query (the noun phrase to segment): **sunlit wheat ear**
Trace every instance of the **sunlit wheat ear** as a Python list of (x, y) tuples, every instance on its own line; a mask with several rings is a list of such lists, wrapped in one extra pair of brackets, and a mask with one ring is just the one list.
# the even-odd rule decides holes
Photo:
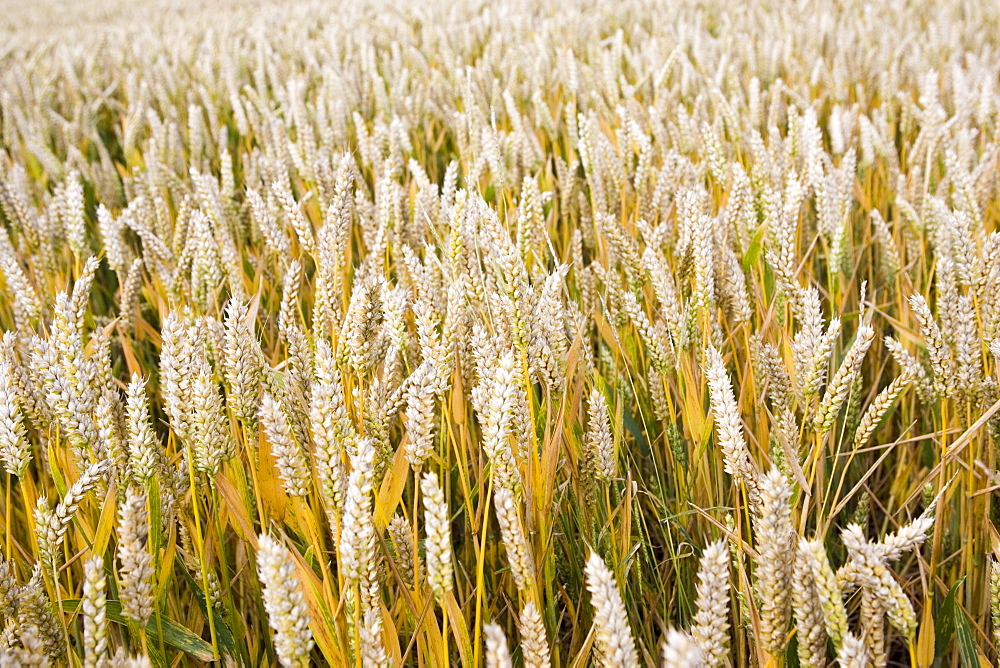
[(865, 446), (876, 430), (880, 422), (893, 405), (900, 395), (914, 380), (910, 373), (904, 370), (903, 374), (896, 378), (878, 394), (866, 409), (859, 423), (854, 436), (854, 448), (858, 449)]
[(755, 335), (752, 340), (753, 358), (755, 373), (767, 380), (767, 387), (768, 395), (777, 412), (790, 407), (792, 395), (791, 382), (786, 368), (778, 350), (772, 343), (763, 343), (759, 335)]
[(699, 644), (687, 633), (674, 629), (669, 629), (663, 642), (661, 650), (662, 668), (695, 668), (707, 665), (706, 658)]
[[(473, 401), (477, 411), (481, 416), (482, 446), (490, 460), (495, 481), (498, 486), (510, 489), (519, 495), (524, 485), (517, 467), (515, 454), (511, 445), (511, 439), (519, 389), (517, 382), (518, 377), (515, 367), (515, 358), (513, 350), (503, 350), (497, 360), (483, 360), (479, 369), (480, 383), (474, 390)], [(494, 367), (488, 365), (495, 362)]]
[(62, 542), (81, 501), (98, 483), (110, 464), (106, 460), (89, 466), (70, 488), (51, 513), (47, 513), (49, 523), (37, 526), (40, 546), (44, 546), (49, 567), (57, 566), (56, 560), (59, 558)]
[(623, 601), (614, 576), (597, 553), (591, 551), (586, 564), (585, 570), (587, 589), (591, 594), (600, 660), (604, 666), (630, 668), (639, 666), (638, 657)]
[(157, 473), (159, 461), (159, 445), (150, 421), (148, 400), (145, 389), (147, 382), (134, 372), (128, 387), (127, 405), (129, 461), (133, 482), (138, 485), (144, 484)]
[[(12, 377), (17, 397), (23, 412), (22, 417), (27, 418), (43, 429), (48, 428), (55, 418), (53, 408), (47, 403), (47, 392), (45, 388), (48, 378), (46, 352), (48, 346), (40, 336), (32, 335), (20, 338), (13, 337), (14, 346), (6, 351), (4, 355), (10, 354)], [(5, 350), (0, 344), (0, 351)]]
[(860, 527), (850, 523), (842, 533), (843, 542), (848, 551), (848, 561), (837, 573), (838, 580), (846, 585), (862, 587), (862, 626), (866, 628), (865, 640), (875, 663), (881, 665), (886, 661), (881, 629), (883, 615), (910, 642), (914, 641), (917, 628), (916, 612), (901, 586), (886, 566), (888, 562), (895, 560), (908, 551), (917, 549), (924, 541), (934, 522), (935, 498), (921, 516), (888, 536), (880, 543), (874, 543), (866, 540)]
[(255, 427), (261, 392), (262, 375), (264, 371), (257, 353), (259, 349), (253, 330), (253, 323), (249, 321), (249, 314), (246, 306), (231, 300), (226, 309), (225, 322), (225, 373), (229, 388), (227, 400), (236, 416), (251, 430)]
[(518, 627), (520, 635), (520, 642), (525, 668), (547, 668), (551, 665), (549, 645), (545, 627), (534, 601), (529, 601), (522, 610), (519, 618)]
[[(51, 664), (51, 655), (47, 653), (46, 644), (42, 636), (41, 630), (33, 622), (20, 622), (20, 632), (19, 637), (20, 647), (13, 647), (9, 653), (10, 666), (36, 667), (42, 668)], [(4, 653), (4, 658), (7, 658), (7, 653)]]
[(358, 583), (367, 571), (373, 553), (375, 537), (371, 519), (371, 506), (372, 482), (375, 452), (371, 438), (362, 438), (357, 445), (357, 451), (351, 459), (352, 470), (349, 476), (339, 544), (340, 564), (347, 582), (352, 585)]
[(588, 427), (584, 439), (585, 452), (588, 462), (587, 470), (593, 474), (598, 481), (607, 482), (615, 478), (616, 472), (614, 445), (610, 428), (607, 402), (602, 392), (595, 388), (590, 393), (588, 413)]
[(824, 332), (822, 325), (823, 321), (818, 293), (813, 287), (798, 293), (809, 295), (808, 304), (809, 304), (808, 329), (804, 325), (793, 343), (793, 354), (796, 354), (796, 389), (803, 400), (810, 401), (816, 394), (826, 378), (826, 374), (833, 346), (841, 331), (841, 320), (837, 317), (832, 318)]
[(491, 623), (483, 626), (486, 651), (486, 664), (488, 668), (513, 668), (506, 637), (501, 627), (496, 624)]
[(918, 322), (925, 342), (933, 373), (934, 388), (941, 397), (950, 397), (955, 393), (957, 373), (955, 361), (951, 350), (946, 344), (939, 326), (930, 310), (926, 300), (922, 295), (916, 294), (908, 298), (912, 311)]
[(271, 189), (282, 209), (286, 217), (294, 229), (300, 245), (304, 251), (311, 254), (314, 252), (315, 238), (310, 224), (303, 214), (299, 205), (294, 199), (287, 183), (273, 183)]
[(19, 637), (19, 627), (16, 618), (5, 617), (6, 621), (2, 630), (0, 630), (0, 660), (5, 661), (4, 666), (13, 666), (18, 664), (13, 663), (17, 657), (14, 654), (20, 642)]
[(17, 328), (21, 331), (30, 331), (32, 320), (37, 319), (42, 312), (42, 306), (37, 293), (28, 278), (11, 243), (6, 227), (0, 230), (0, 269), (3, 273), (8, 292), (12, 295), (12, 307)]
[(343, 337), (346, 345), (345, 350), (350, 366), (362, 376), (372, 370), (382, 350), (384, 343), (381, 326), (382, 322), (382, 289), (385, 278), (370, 268), (355, 279), (348, 309), (345, 317)]
[(311, 481), (306, 455), (301, 446), (294, 437), (282, 404), (266, 390), (260, 405), (259, 420), (267, 436), (278, 470), (286, 491), (291, 496), (304, 497), (308, 495)]
[(351, 653), (366, 653), (373, 635), (365, 630), (363, 616), (369, 609), (377, 609), (379, 595), (377, 573), (379, 562), (375, 550), (375, 533), (371, 513), (371, 497), (375, 452), (373, 439), (366, 437), (357, 442), (357, 451), (351, 453), (351, 471), (347, 487), (347, 493), (338, 545), (339, 564), (344, 578), (344, 597)]
[(520, 514), (518, 510), (515, 497), (512, 491), (499, 486), (494, 493), (494, 504), (501, 533), (501, 539), (504, 545), (511, 571), (517, 587), (521, 592), (526, 592), (532, 588), (535, 580), (533, 563)]
[(632, 292), (625, 289), (620, 295), (620, 306), (624, 313), (636, 328), (642, 340), (649, 349), (653, 368), (662, 373), (669, 371), (670, 357), (668, 350), (668, 338), (660, 334), (650, 322), (648, 317)]
[(758, 474), (747, 449), (741, 420), (732, 386), (721, 355), (715, 347), (711, 345), (706, 349), (705, 374), (709, 385), (712, 409), (715, 417), (717, 439), (723, 455), (725, 471), (734, 477), (735, 482), (746, 484), (752, 506), (756, 507), (759, 503), (760, 495), (757, 479)]
[(348, 445), (355, 442), (357, 436), (345, 404), (345, 397), (341, 377), (335, 366), (332, 348), (324, 339), (316, 343), (315, 356), (315, 380), (311, 389), (310, 426), (317, 463), (317, 474), (323, 499), (333, 519), (332, 524), (337, 527), (342, 514), (347, 476), (345, 468)]
[(23, 476), (31, 458), (31, 446), (28, 440), (21, 413), (21, 399), (18, 395), (17, 364), (15, 353), (16, 338), (12, 332), (6, 332), (0, 342), (0, 460), (7, 471), (18, 477)]
[(425, 509), (424, 516), (425, 530), (427, 534), (426, 547), (427, 577), (437, 600), (441, 602), (446, 594), (452, 590), (453, 586), (452, 546), (450, 516), (447, 503), (435, 472), (425, 472), (421, 481), (422, 501)]
[(907, 552), (917, 550), (926, 540), (935, 523), (935, 512), (938, 499), (934, 499), (921, 515), (884, 538), (879, 544), (875, 544), (873, 548), (878, 556), (887, 561), (894, 561)]
[(136, 258), (132, 263), (120, 287), (118, 310), (121, 320), (121, 330), (131, 335), (135, 327), (135, 315), (141, 295), (139, 291), (142, 286), (142, 278), (143, 262), (142, 258)]
[(809, 561), (810, 555), (800, 544), (795, 547), (794, 562), (792, 573), (792, 607), (795, 623), (799, 663), (806, 668), (822, 668), (827, 665), (826, 658), (827, 637), (824, 620), (824, 611)]
[(795, 532), (792, 525), (790, 502), (792, 490), (783, 474), (775, 467), (760, 479), (761, 504), (753, 519), (753, 523), (759, 556), (756, 561), (755, 584), (757, 602), (760, 608), (760, 621), (763, 647), (773, 656), (780, 656), (784, 651), (790, 614), (792, 565), (795, 553)]
[(372, 607), (365, 611), (361, 631), (361, 655), (365, 666), (388, 666), (389, 662), (382, 636), (382, 613), (378, 607)]
[(57, 661), (63, 659), (66, 653), (66, 647), (61, 623), (57, 616), (55, 608), (45, 592), (40, 567), (37, 563), (30, 579), (21, 589), (17, 615), (18, 624), (22, 630), (22, 644), (24, 630), (30, 626), (35, 628), (35, 636), (42, 643), (44, 652), (47, 657)]
[(836, 647), (840, 647), (847, 632), (847, 614), (844, 606), (842, 591), (838, 583), (836, 575), (830, 565), (826, 551), (820, 540), (808, 540), (801, 538), (799, 544), (799, 549), (804, 555), (812, 573), (817, 594), (822, 608), (826, 631)]
[(91, 382), (92, 365), (85, 352), (84, 336), (89, 290), (96, 264), (88, 262), (74, 286), (72, 294), (61, 292), (56, 295), (50, 338), (43, 344), (38, 340), (36, 363), (41, 374), (47, 402), (79, 457), (91, 451), (95, 441), (97, 430), (93, 420), (93, 411), (97, 396)]
[(309, 625), (310, 619), (293, 558), (288, 549), (263, 533), (259, 538), (257, 557), (257, 574), (263, 586), (263, 598), (271, 629), (275, 650), (281, 664), (287, 668), (301, 668), (309, 665), (309, 656), (314, 643)]
[(878, 209), (872, 209), (869, 214), (874, 230), (874, 235), (879, 245), (881, 263), (887, 279), (892, 280), (899, 274), (901, 263), (899, 250), (893, 237), (891, 230)]
[(151, 579), (153, 575), (152, 557), (146, 547), (149, 530), (146, 495), (134, 488), (130, 488), (119, 511), (118, 544), (117, 556), (120, 562), (119, 573), (119, 597), (121, 601), (123, 615), (141, 625), (145, 624), (151, 615), (153, 602)]
[(78, 261), (82, 261), (90, 252), (87, 245), (86, 222), (86, 216), (84, 206), (84, 191), (79, 171), (74, 170), (68, 176), (63, 185), (63, 206), (61, 212), (70, 248)]
[[(691, 246), (694, 259), (694, 307), (708, 311), (715, 305), (716, 300), (715, 281), (718, 271), (716, 267), (714, 241), (711, 226), (711, 218), (697, 210), (702, 207), (697, 207), (692, 213), (694, 218), (690, 222), (692, 234)], [(703, 191), (699, 195), (704, 198)]]
[(406, 445), (406, 457), (414, 471), (420, 471), (425, 461), (433, 453), (436, 414), (435, 409), (435, 393), (436, 375), (433, 365), (425, 361), (414, 372), (408, 381), (406, 396), (407, 403), (405, 413), (407, 422), (406, 428), (410, 438)]
[(35, 530), (40, 562), (47, 568), (55, 568), (56, 553), (58, 546), (49, 536), (49, 527), (55, 523), (54, 513), (47, 496), (43, 495), (37, 498), (34, 515)]
[(412, 587), (414, 583), (414, 576), (412, 548), (413, 529), (408, 519), (401, 515), (396, 515), (390, 521), (387, 528), (393, 551), (393, 559), (403, 581), (406, 586)]
[(953, 342), (956, 365), (956, 382), (957, 390), (970, 400), (975, 400), (980, 390), (983, 378), (981, 349), (982, 343), (979, 326), (976, 322), (976, 312), (972, 298), (968, 295), (960, 295), (954, 309), (960, 315), (953, 319), (953, 331), (951, 335)]
[(921, 401), (925, 404), (931, 403), (936, 395), (933, 384), (929, 378), (923, 365), (910, 353), (904, 349), (902, 345), (897, 339), (888, 336), (883, 339), (885, 346), (904, 374), (910, 377), (914, 380)]
[(530, 336), (529, 362), (531, 376), (540, 379), (554, 396), (565, 390), (567, 358), (570, 343), (565, 330), (564, 323), (566, 311), (563, 301), (563, 294), (568, 269), (567, 265), (560, 265), (546, 278), (538, 296), (531, 318), (534, 324)]
[(723, 665), (728, 654), (729, 608), (729, 567), (730, 557), (725, 541), (720, 540), (709, 545), (702, 554), (698, 576), (696, 610), (691, 631), (691, 636), (700, 649), (708, 665), (717, 666)]
[(840, 668), (866, 668), (869, 664), (869, 656), (864, 642), (858, 638), (851, 632), (848, 632), (844, 635), (842, 644), (837, 654), (837, 663)]
[(268, 206), (258, 190), (251, 187), (246, 190), (246, 199), (249, 205), (251, 216), (261, 233), (265, 247), (274, 252), (281, 263), (290, 256), (290, 245), (288, 237), (279, 225), (273, 212)]
[(160, 395), (164, 410), (169, 418), (171, 427), (177, 435), (183, 439), (187, 439), (188, 412), (185, 410), (191, 383), (191, 370), (194, 354), (193, 328), (189, 326), (189, 313), (181, 314), (173, 310), (163, 318), (161, 329), (162, 344), (160, 349), (159, 366)]
[[(90, 461), (95, 462), (106, 459), (111, 462), (104, 475), (106, 481), (120, 483), (128, 468), (128, 454), (125, 449), (124, 436), (126, 432), (125, 423), (125, 411), (112, 369), (111, 348), (110, 338), (101, 334), (93, 336), (91, 345), (96, 349), (94, 356), (96, 374), (99, 378), (96, 390), (98, 394), (94, 410), (94, 419), (97, 429), (97, 437), (90, 454)], [(98, 486), (98, 495), (103, 491), (103, 486)]]
[(144, 655), (129, 655), (124, 648), (119, 648), (112, 657), (110, 663), (110, 668), (152, 668), (153, 665), (150, 658)]
[(292, 357), (294, 345), (291, 339), (296, 333), (301, 334), (300, 321), (298, 310), (299, 305), (303, 270), (302, 264), (298, 259), (290, 261), (281, 279), (281, 299), (278, 312), (278, 330), (281, 337), (289, 347), (288, 354)]
[(106, 583), (103, 558), (96, 555), (84, 563), (84, 575), (83, 596), (81, 604), (83, 616), (84, 634), (83, 638), (84, 652), (83, 663), (86, 668), (97, 668), (105, 663), (108, 647), (106, 609)]
[(824, 433), (830, 429), (850, 390), (853, 381), (874, 338), (874, 330), (869, 324), (862, 324), (859, 328), (856, 340), (848, 350), (842, 363), (830, 381), (813, 421), (814, 427), (818, 433)]
[(20, 588), (15, 577), (14, 567), (13, 563), (0, 557), (0, 618), (11, 620), (16, 616), (20, 593)]
[(195, 468), (213, 477), (224, 462), (233, 456), (235, 450), (222, 397), (207, 360), (202, 354), (196, 361), (194, 371), (195, 375), (190, 398), (191, 429), (195, 455)]

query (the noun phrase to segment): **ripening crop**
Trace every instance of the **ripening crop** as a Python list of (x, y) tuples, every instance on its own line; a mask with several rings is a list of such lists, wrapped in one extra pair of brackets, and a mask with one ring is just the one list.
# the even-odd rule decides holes
[(1000, 659), (1000, 513), (993, 497), (1000, 486), (1000, 11), (990, 1), (483, 0), (422, 2), (43, 0), (4, 4), (0, 18), (0, 666), (300, 666), (790, 668), (987, 665)]

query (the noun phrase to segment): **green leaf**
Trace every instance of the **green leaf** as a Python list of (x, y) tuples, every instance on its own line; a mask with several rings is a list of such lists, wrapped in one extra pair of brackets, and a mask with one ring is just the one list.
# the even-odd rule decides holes
[[(189, 629), (170, 619), (154, 613), (145, 630), (151, 641), (151, 645), (158, 644), (159, 636), (158, 629), (162, 627), (164, 643), (191, 656), (199, 661), (208, 662), (214, 659), (211, 645)], [(130, 622), (123, 616), (120, 601), (108, 600), (106, 604), (106, 618), (121, 625), (126, 625)], [(75, 612), (79, 606), (79, 599), (72, 599), (61, 602), (64, 612)]]
[(747, 249), (743, 256), (742, 265), (744, 273), (748, 273), (752, 267), (756, 264), (758, 260), (763, 247), (762, 244), (762, 238), (765, 226), (761, 224), (754, 233), (751, 239)]
[(980, 665), (976, 648), (968, 619), (964, 611), (959, 606), (955, 606), (955, 610), (954, 619), (961, 663), (964, 668), (979, 668)]
[[(216, 635), (219, 646), (220, 653), (232, 657), (239, 656), (233, 633), (221, 614), (213, 607), (213, 614), (216, 630)], [(180, 570), (182, 574), (194, 593), (195, 599), (203, 615), (207, 615), (206, 601), (202, 588), (187, 568), (182, 566)]]
[(941, 657), (950, 646), (955, 627), (955, 599), (957, 590), (964, 578), (954, 584), (943, 601), (936, 616), (935, 635), (935, 658)]
[(787, 668), (800, 668), (800, 664), (798, 656), (798, 634), (796, 633), (788, 643), (785, 654)]
[(635, 418), (629, 410), (623, 410), (622, 420), (624, 425), (628, 432), (632, 435), (641, 451), (644, 456), (650, 456), (651, 452), (650, 447), (645, 437), (644, 431), (640, 426)]
[(64, 497), (68, 489), (68, 487), (61, 473), (60, 466), (55, 457), (54, 445), (47, 448), (47, 453), (50, 471), (58, 494), (58, 498), (50, 499), (50, 504), (57, 503)]
[(165, 643), (203, 661), (210, 661), (214, 658), (211, 645), (188, 629), (167, 618), (161, 618), (164, 639)]
[[(167, 668), (170, 664), (165, 657), (161, 655), (158, 646), (151, 643), (146, 647), (146, 652), (153, 666)], [(155, 633), (150, 636), (151, 641), (155, 641), (158, 637)]]

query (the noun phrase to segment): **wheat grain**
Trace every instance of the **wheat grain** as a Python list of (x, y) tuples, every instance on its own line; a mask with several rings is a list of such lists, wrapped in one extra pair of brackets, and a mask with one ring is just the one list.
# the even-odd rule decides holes
[(85, 563), (84, 597), (81, 604), (84, 620), (84, 656), (83, 665), (87, 668), (96, 668), (105, 664), (108, 649), (106, 609), (106, 584), (103, 559), (99, 556), (94, 556)]
[(275, 648), (282, 666), (289, 668), (309, 665), (309, 655), (313, 645), (312, 633), (309, 628), (310, 620), (300, 583), (295, 574), (295, 566), (287, 549), (266, 534), (260, 536), (257, 557), (257, 573), (264, 587), (264, 604), (274, 636)]
[(427, 560), (428, 580), (439, 603), (453, 587), (451, 530), (449, 510), (436, 474), (432, 472), (425, 472), (421, 480), (421, 486), (425, 507), (424, 517), (427, 534)]
[(602, 664), (606, 666), (618, 666), (626, 668), (639, 665), (631, 629), (627, 617), (623, 601), (614, 576), (602, 560), (595, 552), (591, 552), (586, 564), (587, 588), (591, 595), (598, 644)]

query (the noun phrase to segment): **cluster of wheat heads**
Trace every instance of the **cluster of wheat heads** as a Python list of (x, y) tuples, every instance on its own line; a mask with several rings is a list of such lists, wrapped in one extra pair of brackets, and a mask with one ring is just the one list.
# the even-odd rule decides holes
[(985, 2), (885, 3), (541, 2), (378, 5), (311, 3), (205, 9), (196, 2), (77, 24), (54, 12), (51, 30), (7, 28), (0, 56), (0, 551), (0, 665), (241, 665), (681, 666), (974, 665), (997, 658), (1000, 595), (994, 515), (1000, 318), (1000, 68), (998, 7)]

